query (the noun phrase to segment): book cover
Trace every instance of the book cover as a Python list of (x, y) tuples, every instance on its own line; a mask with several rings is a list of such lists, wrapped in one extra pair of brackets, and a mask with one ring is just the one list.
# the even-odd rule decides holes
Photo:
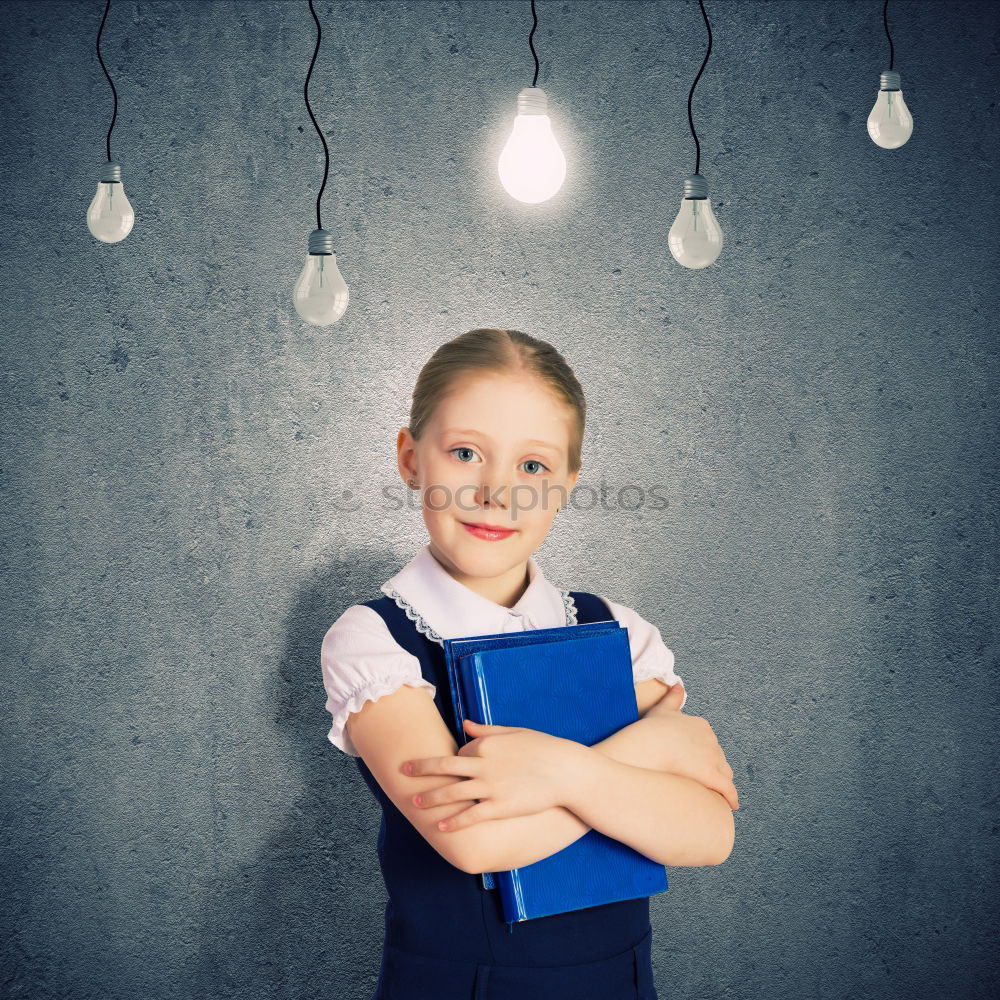
[[(466, 717), (487, 724), (530, 728), (591, 746), (638, 719), (627, 631), (619, 622), (599, 622), (548, 629), (445, 640), (453, 705), (462, 743), (469, 742), (461, 724)], [(626, 845), (593, 829), (566, 848), (533, 864), (505, 872), (483, 873), (483, 886), (499, 888), (506, 922), (513, 922), (657, 893), (668, 889), (665, 867)]]

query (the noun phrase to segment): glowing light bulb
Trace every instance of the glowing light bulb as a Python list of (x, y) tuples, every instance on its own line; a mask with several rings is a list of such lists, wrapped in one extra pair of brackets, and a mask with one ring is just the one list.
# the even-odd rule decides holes
[(669, 231), (668, 244), (672, 255), (679, 264), (692, 269), (700, 269), (713, 263), (719, 256), (723, 243), (723, 235), (711, 207), (707, 183), (701, 174), (693, 174), (684, 181), (684, 196), (678, 213)]
[(134, 211), (125, 193), (121, 178), (121, 163), (109, 160), (104, 166), (96, 191), (87, 211), (87, 221), (88, 227), (93, 236), (106, 243), (114, 243), (123, 240), (130, 232), (134, 223)]
[(551, 130), (551, 122), (547, 112), (547, 96), (541, 88), (523, 88), (518, 95), (517, 112), (512, 131), (499, 157), (498, 170), (501, 183), (507, 192), (516, 199), (526, 203), (540, 203), (551, 197), (560, 189), (566, 174), (566, 160)]
[(890, 149), (898, 148), (907, 142), (913, 132), (913, 120), (904, 100), (900, 85), (900, 73), (889, 70), (881, 72), (880, 89), (867, 121), (868, 134), (874, 143), (883, 148)]
[(320, 326), (331, 325), (341, 318), (347, 309), (350, 291), (337, 266), (332, 234), (322, 229), (316, 229), (309, 234), (309, 255), (296, 283), (294, 291), (294, 302), (297, 313), (305, 322)]

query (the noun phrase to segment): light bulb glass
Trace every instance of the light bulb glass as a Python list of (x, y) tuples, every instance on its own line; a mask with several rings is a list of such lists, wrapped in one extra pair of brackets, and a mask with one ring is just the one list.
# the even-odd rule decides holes
[(337, 267), (336, 254), (309, 254), (294, 289), (294, 302), (297, 313), (305, 322), (320, 326), (331, 325), (341, 318), (347, 309), (349, 298), (348, 287)]
[(106, 243), (115, 243), (124, 239), (134, 226), (134, 210), (125, 194), (122, 182), (109, 182), (99, 181), (96, 192), (87, 211), (87, 221), (88, 227), (93, 236)]
[(560, 188), (566, 176), (566, 159), (552, 131), (550, 117), (544, 112), (548, 101), (543, 91), (536, 88), (525, 88), (518, 97), (518, 111), (511, 133), (500, 155), (498, 162), (499, 178), (505, 190), (514, 198), (525, 203), (539, 203), (551, 198)]
[(873, 142), (882, 148), (891, 149), (900, 147), (907, 142), (913, 132), (913, 120), (904, 100), (902, 90), (891, 90), (881, 89), (878, 94), (874, 105), (868, 117), (867, 124), (868, 133)]
[(710, 198), (682, 198), (679, 211), (669, 231), (668, 242), (669, 248), (676, 261), (683, 266), (693, 269), (700, 269), (713, 263), (719, 256), (723, 243), (723, 234), (712, 209)]

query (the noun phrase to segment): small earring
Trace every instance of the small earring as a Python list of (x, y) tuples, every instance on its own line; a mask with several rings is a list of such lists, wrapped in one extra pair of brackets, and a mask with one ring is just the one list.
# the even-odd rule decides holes
[(407, 482), (410, 489), (414, 488), (415, 484), (414, 480), (411, 477)]

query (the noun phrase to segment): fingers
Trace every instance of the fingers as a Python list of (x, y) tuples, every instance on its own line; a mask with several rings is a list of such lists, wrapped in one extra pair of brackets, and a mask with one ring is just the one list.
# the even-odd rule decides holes
[(721, 749), (717, 747), (715, 757), (716, 761), (715, 765), (718, 771), (728, 780), (733, 780), (734, 773), (729, 763)]
[(734, 773), (731, 767), (720, 750), (719, 755), (719, 761), (716, 766), (722, 781), (722, 786), (717, 789), (727, 800), (731, 808), (735, 810), (740, 808), (739, 803), (738, 794), (733, 781)]
[(670, 686), (666, 694), (658, 701), (653, 703), (645, 713), (646, 717), (660, 715), (666, 712), (674, 712), (678, 711), (683, 700), (684, 696), (684, 690), (681, 684), (679, 683)]
[(731, 809), (736, 810), (740, 808), (738, 793), (736, 787), (730, 780), (726, 785), (723, 794), (729, 804)]
[(403, 773), (413, 776), (421, 775), (439, 774), (470, 777), (480, 775), (483, 762), (482, 758), (461, 756), (455, 755), (426, 758), (405, 761), (401, 766)]
[(426, 808), (463, 801), (473, 800), (485, 797), (486, 793), (482, 782), (474, 779), (470, 779), (465, 781), (455, 782), (433, 789), (423, 791), (412, 796), (412, 801), (417, 807)]
[(467, 808), (447, 819), (439, 821), (437, 825), (440, 830), (448, 832), (464, 828), (477, 822), (495, 817), (488, 804), (482, 803)]
[(683, 701), (685, 693), (683, 687), (680, 683), (676, 683), (670, 686), (668, 692), (664, 697), (663, 701), (667, 703), (667, 707), (674, 709), (678, 709)]
[(738, 810), (740, 807), (738, 793), (734, 784), (730, 781), (721, 781), (713, 782), (710, 787), (724, 797), (731, 810)]

